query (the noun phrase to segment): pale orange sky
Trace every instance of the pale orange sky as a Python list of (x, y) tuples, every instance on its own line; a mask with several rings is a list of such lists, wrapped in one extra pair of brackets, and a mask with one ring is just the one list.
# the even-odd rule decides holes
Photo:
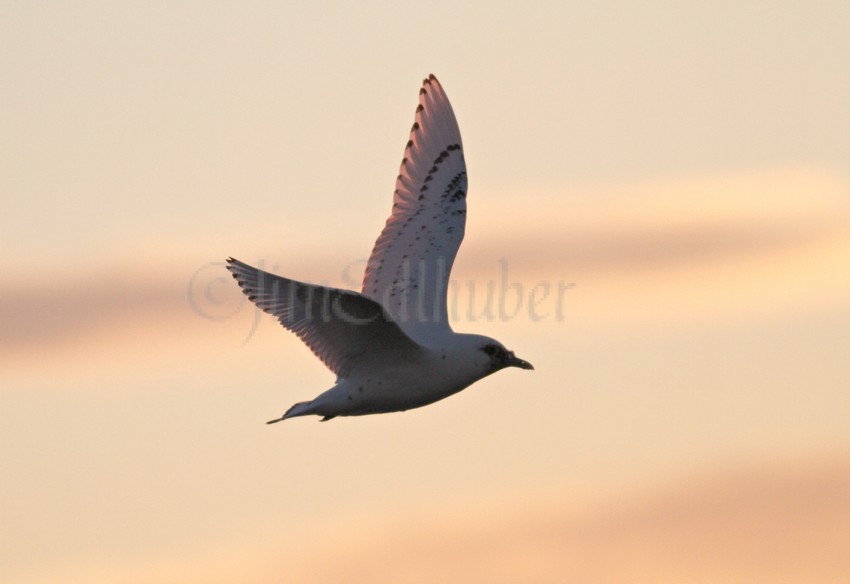
[[(840, 545), (850, 526), (846, 462), (850, 457), (850, 162), (850, 43), (845, 2), (684, 5), (679, 3), (510, 6), (502, 3), (412, 5), (164, 3), (13, 5), (0, 7), (0, 67), (4, 80), (0, 180), (4, 278), (0, 282), (0, 449), (5, 471), (0, 492), (0, 579), (4, 582), (214, 582), (331, 581), (343, 574), (369, 581), (426, 581), (450, 572), (460, 581), (561, 581), (564, 573), (586, 582), (681, 582), (686, 575), (719, 582), (846, 580)], [(389, 211), (391, 191), (422, 75), (438, 74), (459, 118), (470, 172), (469, 227), (453, 274), (461, 288), (499, 280), (501, 259), (525, 295), (538, 284), (574, 283), (563, 296), (564, 320), (555, 319), (552, 295), (538, 305), (546, 316), (536, 322), (525, 307), (514, 319), (470, 322), (461, 307), (456, 329), (493, 335), (536, 365), (535, 372), (507, 371), (430, 407), (396, 415), (264, 426), (263, 421), (331, 386), (333, 377), (297, 340), (265, 316), (247, 343), (255, 316), (225, 272), (203, 267), (228, 257), (267, 262), (289, 277), (351, 286)], [(231, 318), (204, 320), (187, 300), (193, 276), (195, 306)], [(587, 558), (632, 558), (614, 566)], [(425, 549), (435, 563), (404, 549)]]

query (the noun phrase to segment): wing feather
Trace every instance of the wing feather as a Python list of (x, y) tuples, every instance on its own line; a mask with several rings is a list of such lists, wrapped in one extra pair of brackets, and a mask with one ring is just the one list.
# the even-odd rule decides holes
[(392, 320), (378, 303), (355, 292), (302, 283), (265, 272), (229, 257), (227, 267), (249, 299), (266, 312), (274, 315), (285, 328), (295, 333), (330, 370), (342, 377), (348, 376), (355, 364), (364, 365), (373, 360), (390, 361), (407, 357), (419, 348)]
[(403, 331), (419, 342), (425, 342), (433, 335), (451, 331), (448, 320), (447, 291), (450, 272), (465, 231), (467, 182), (466, 169), (461, 138), (454, 112), (438, 80), (432, 75), (423, 82), (414, 122), (396, 183), (392, 213), (375, 245), (367, 265), (362, 294), (381, 304)]

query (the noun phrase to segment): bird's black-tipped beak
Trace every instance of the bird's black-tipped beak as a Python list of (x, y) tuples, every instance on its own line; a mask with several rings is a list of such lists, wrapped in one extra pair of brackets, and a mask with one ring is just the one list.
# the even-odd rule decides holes
[(529, 370), (533, 370), (534, 368), (532, 364), (522, 359), (513, 356), (505, 362), (507, 366), (517, 367), (523, 369)]

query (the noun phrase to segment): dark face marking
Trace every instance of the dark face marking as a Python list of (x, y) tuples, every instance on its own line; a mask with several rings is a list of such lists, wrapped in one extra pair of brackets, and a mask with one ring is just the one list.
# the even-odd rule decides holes
[(489, 344), (484, 346), (481, 350), (490, 357), (491, 362), (490, 365), (493, 372), (500, 370), (508, 366), (508, 361), (515, 356), (514, 354), (499, 346), (494, 344)]
[(526, 369), (534, 369), (531, 364), (516, 357), (515, 353), (495, 344), (488, 344), (480, 349), (490, 357), (490, 373), (497, 371), (510, 366)]

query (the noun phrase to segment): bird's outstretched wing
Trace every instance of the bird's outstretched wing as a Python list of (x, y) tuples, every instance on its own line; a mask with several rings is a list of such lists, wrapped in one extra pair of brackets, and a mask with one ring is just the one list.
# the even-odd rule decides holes
[(229, 257), (227, 267), (249, 299), (266, 312), (275, 316), (285, 328), (294, 332), (332, 372), (343, 378), (350, 373), (354, 364), (365, 365), (374, 358), (390, 362), (402, 358), (409, 358), (410, 352), (421, 349), (392, 320), (378, 303), (355, 292), (307, 284), (268, 273)]
[(425, 342), (435, 333), (450, 332), (446, 297), (450, 272), (457, 252), (464, 235), (466, 211), (467, 175), (460, 133), (452, 108), (439, 82), (432, 74), (423, 83), (412, 129), (396, 183), (392, 213), (374, 247), (366, 269), (362, 293), (382, 305), (403, 330), (416, 341)]

